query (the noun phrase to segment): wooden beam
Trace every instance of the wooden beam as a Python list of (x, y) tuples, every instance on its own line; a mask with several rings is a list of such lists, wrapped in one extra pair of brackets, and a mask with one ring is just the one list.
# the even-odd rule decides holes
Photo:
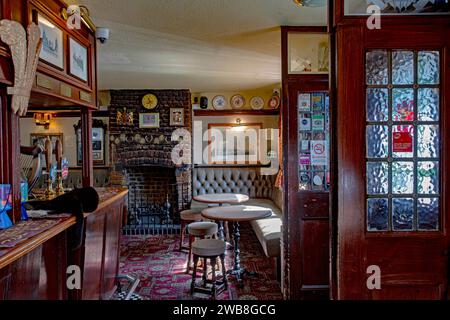
[(82, 177), (83, 187), (93, 186), (93, 164), (92, 141), (92, 122), (93, 118), (92, 114), (92, 110), (86, 109), (82, 109), (81, 116), (81, 123), (82, 145), (82, 152), (83, 156), (82, 163)]

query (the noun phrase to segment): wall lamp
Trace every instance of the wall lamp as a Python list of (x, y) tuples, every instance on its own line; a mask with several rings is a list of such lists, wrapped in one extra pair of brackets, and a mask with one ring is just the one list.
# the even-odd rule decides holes
[(44, 126), (45, 129), (49, 129), (50, 124), (52, 115), (49, 113), (34, 113), (34, 120), (36, 125), (39, 126)]

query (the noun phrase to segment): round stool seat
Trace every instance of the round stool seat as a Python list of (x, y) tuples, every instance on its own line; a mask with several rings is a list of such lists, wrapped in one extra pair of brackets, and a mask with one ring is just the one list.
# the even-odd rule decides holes
[(188, 231), (190, 235), (197, 237), (213, 235), (218, 232), (218, 227), (216, 223), (212, 222), (194, 222), (188, 225)]
[(181, 220), (188, 221), (198, 221), (202, 220), (201, 212), (197, 210), (189, 209), (187, 210), (185, 210), (181, 211), (180, 216)]
[(216, 239), (199, 239), (201, 240), (196, 240), (192, 245), (192, 250), (193, 254), (202, 257), (208, 257), (219, 256), (224, 254), (226, 249), (226, 244), (224, 241)]

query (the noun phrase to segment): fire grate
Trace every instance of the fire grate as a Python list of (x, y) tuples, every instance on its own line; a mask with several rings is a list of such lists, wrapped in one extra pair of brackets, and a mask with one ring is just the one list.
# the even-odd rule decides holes
[(189, 204), (189, 183), (176, 183), (167, 185), (167, 190), (163, 190), (164, 194), (161, 196), (159, 201), (155, 201), (154, 197), (140, 191), (140, 187), (134, 183), (128, 186), (129, 190), (128, 201), (128, 214), (127, 223), (123, 228), (123, 235), (147, 235), (176, 234), (180, 232), (180, 225), (179, 212), (187, 208)]

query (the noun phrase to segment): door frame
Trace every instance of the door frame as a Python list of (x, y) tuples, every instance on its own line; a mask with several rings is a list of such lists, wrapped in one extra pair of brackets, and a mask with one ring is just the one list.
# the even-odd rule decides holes
[[(311, 195), (299, 196), (298, 191), (297, 177), (298, 173), (297, 153), (296, 155), (298, 134), (293, 128), (297, 128), (297, 101), (296, 97), (297, 89), (305, 92), (320, 91), (330, 93), (329, 78), (331, 74), (311, 75), (288, 74), (288, 33), (312, 33), (329, 34), (326, 26), (301, 27), (281, 26), (282, 50), (282, 97), (283, 101), (282, 114), (283, 166), (284, 186), (282, 249), (283, 298), (292, 300), (303, 299), (328, 299), (330, 286), (326, 284), (304, 284), (304, 279), (312, 273), (304, 268), (305, 250), (307, 240), (305, 236), (305, 219), (312, 222), (326, 220), (326, 227), (329, 228), (329, 199), (330, 192), (311, 192)], [(325, 204), (326, 215), (322, 216), (306, 217), (304, 213), (306, 206), (320, 206)], [(328, 235), (323, 244), (329, 249), (329, 229)], [(333, 129), (331, 110), (330, 111), (330, 135)], [(328, 268), (328, 260), (321, 262)], [(330, 110), (332, 105), (330, 96)], [(332, 138), (330, 144), (334, 142)]]
[[(335, 18), (338, 23), (333, 26), (333, 33), (337, 43), (335, 56), (339, 72), (333, 71), (332, 85), (336, 95), (336, 142), (334, 150), (338, 166), (334, 180), (338, 183), (332, 194), (333, 200), (332, 207), (337, 209), (332, 216), (333, 222), (331, 273), (333, 299), (369, 299), (373, 297), (357, 288), (341, 281), (342, 278), (353, 278), (352, 282), (366, 283), (366, 277), (362, 277), (362, 267), (365, 271), (364, 254), (367, 250), (365, 239), (365, 206), (362, 206), (363, 200), (356, 203), (345, 201), (346, 195), (357, 193), (363, 194), (365, 178), (351, 172), (365, 173), (365, 119), (353, 109), (356, 104), (365, 106), (364, 60), (360, 59), (368, 49), (417, 49), (436, 48), (438, 43), (441, 50), (441, 152), (441, 168), (448, 169), (450, 165), (450, 142), (442, 138), (450, 132), (450, 57), (450, 39), (444, 36), (450, 34), (450, 18), (436, 17), (382, 17), (382, 30), (367, 30), (365, 17), (351, 17), (345, 19), (338, 14), (341, 8), (338, 3)], [(441, 206), (442, 229), (440, 233), (445, 239), (446, 253), (449, 247), (450, 213), (443, 200)], [(445, 170), (441, 170), (441, 197), (445, 199), (444, 195), (450, 188), (450, 176)], [(360, 134), (351, 141), (344, 141), (349, 137), (346, 123), (357, 127)], [(343, 259), (352, 252), (357, 254), (362, 258), (349, 267), (350, 261)], [(430, 233), (420, 235), (416, 231), (413, 235), (426, 239), (434, 239)], [(441, 294), (449, 299), (448, 291)], [(357, 168), (353, 167), (355, 163), (361, 163)], [(344, 150), (353, 150), (349, 153), (344, 154)], [(447, 273), (447, 287), (450, 278)], [(347, 216), (352, 210), (354, 215)], [(352, 268), (359, 272), (351, 272)], [(342, 176), (345, 172), (347, 179)], [(404, 237), (412, 234), (405, 233)], [(392, 238), (400, 237), (395, 234)]]

